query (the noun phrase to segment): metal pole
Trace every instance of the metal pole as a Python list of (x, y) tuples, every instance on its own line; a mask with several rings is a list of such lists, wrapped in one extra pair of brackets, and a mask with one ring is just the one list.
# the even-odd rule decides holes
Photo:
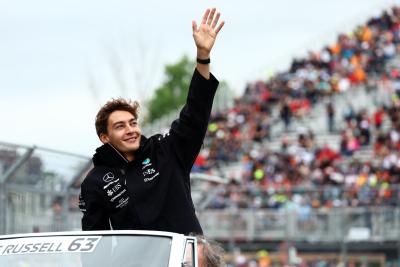
[(68, 217), (69, 209), (69, 202), (70, 192), (67, 187), (65, 190), (63, 190), (64, 193), (62, 205), (61, 218), (62, 219), (61, 224), (61, 229), (58, 229), (58, 231), (66, 231), (71, 229), (67, 229), (70, 224), (69, 221), (69, 215)]
[(398, 262), (398, 266), (400, 266), (400, 230), (399, 226), (400, 227), (399, 223), (400, 219), (400, 212), (399, 205), (398, 205), (395, 210), (395, 228), (397, 232), (397, 252)]
[(342, 252), (343, 266), (345, 267), (349, 266), (347, 264), (347, 242), (346, 237), (343, 238), (342, 247)]
[(0, 182), (0, 234), (4, 235), (5, 233), (6, 235), (6, 195), (4, 183)]
[(234, 217), (235, 211), (233, 211), (233, 207), (229, 207), (228, 216), (230, 223), (229, 221), (230, 233), (231, 233), (229, 239), (229, 250), (232, 254), (233, 256), (235, 249), (235, 234), (234, 236), (235, 225), (234, 227), (235, 222)]
[(346, 211), (342, 210), (339, 212), (341, 218), (340, 222), (341, 226), (340, 229), (342, 229), (341, 234), (342, 246), (341, 251), (343, 263), (343, 266), (345, 267), (349, 266), (347, 264), (347, 256), (348, 252), (347, 243), (347, 235), (348, 229), (345, 218), (346, 214)]

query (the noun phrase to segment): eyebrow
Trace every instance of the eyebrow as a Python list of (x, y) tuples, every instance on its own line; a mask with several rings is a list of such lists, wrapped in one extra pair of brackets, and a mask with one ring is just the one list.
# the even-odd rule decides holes
[[(118, 121), (114, 123), (113, 124), (112, 126), (114, 127), (119, 124), (123, 124), (126, 122), (124, 121)], [(129, 123), (132, 122), (137, 122), (137, 119), (133, 118), (128, 121)]]

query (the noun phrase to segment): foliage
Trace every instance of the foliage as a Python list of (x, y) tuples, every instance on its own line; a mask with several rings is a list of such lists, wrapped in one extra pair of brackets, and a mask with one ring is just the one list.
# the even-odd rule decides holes
[(166, 78), (163, 84), (155, 90), (154, 96), (149, 101), (147, 105), (148, 111), (148, 115), (146, 119), (146, 122), (150, 123), (157, 119), (162, 117), (167, 114), (180, 108), (185, 103), (190, 81), (192, 76), (195, 64), (192, 60), (191, 62), (187, 56), (183, 56), (177, 63), (168, 65), (165, 68), (165, 74)]

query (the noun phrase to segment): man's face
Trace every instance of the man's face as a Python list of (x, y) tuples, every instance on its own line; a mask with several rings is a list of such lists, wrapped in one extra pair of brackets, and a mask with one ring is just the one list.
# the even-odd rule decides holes
[(135, 118), (130, 112), (117, 110), (111, 113), (108, 119), (107, 134), (101, 134), (100, 138), (103, 143), (109, 143), (115, 147), (119, 151), (129, 160), (133, 160), (133, 154), (139, 147), (140, 143), (141, 131)]

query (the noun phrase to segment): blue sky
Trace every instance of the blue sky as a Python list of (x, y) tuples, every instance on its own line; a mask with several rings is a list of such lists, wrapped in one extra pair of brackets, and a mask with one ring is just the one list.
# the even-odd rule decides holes
[[(269, 72), (286, 69), (292, 57), (302, 55), (309, 49), (315, 50), (326, 44), (333, 42), (339, 32), (350, 31), (356, 24), (365, 22), (368, 17), (380, 14), (383, 8), (395, 3), (400, 4), (400, 0), (341, 0), (329, 1), (311, 0), (249, 1), (221, 0), (186, 1), (180, 0), (159, 1), (153, 0), (142, 1), (132, 0), (64, 0), (52, 1), (0, 0), (0, 109), (1, 141), (31, 145), (37, 145), (90, 155), (99, 144), (94, 128), (94, 118), (100, 104), (113, 97), (124, 96), (143, 101), (151, 96), (152, 91), (162, 82), (164, 64), (175, 62), (184, 54), (194, 57), (195, 49), (191, 34), (191, 19), (199, 20), (206, 7), (218, 7), (226, 23), (218, 39), (212, 55), (212, 70), (220, 80), (226, 80), (238, 95), (242, 92), (246, 82), (265, 78)], [(130, 89), (122, 93), (115, 84), (110, 67), (115, 62), (125, 70), (124, 77)]]

